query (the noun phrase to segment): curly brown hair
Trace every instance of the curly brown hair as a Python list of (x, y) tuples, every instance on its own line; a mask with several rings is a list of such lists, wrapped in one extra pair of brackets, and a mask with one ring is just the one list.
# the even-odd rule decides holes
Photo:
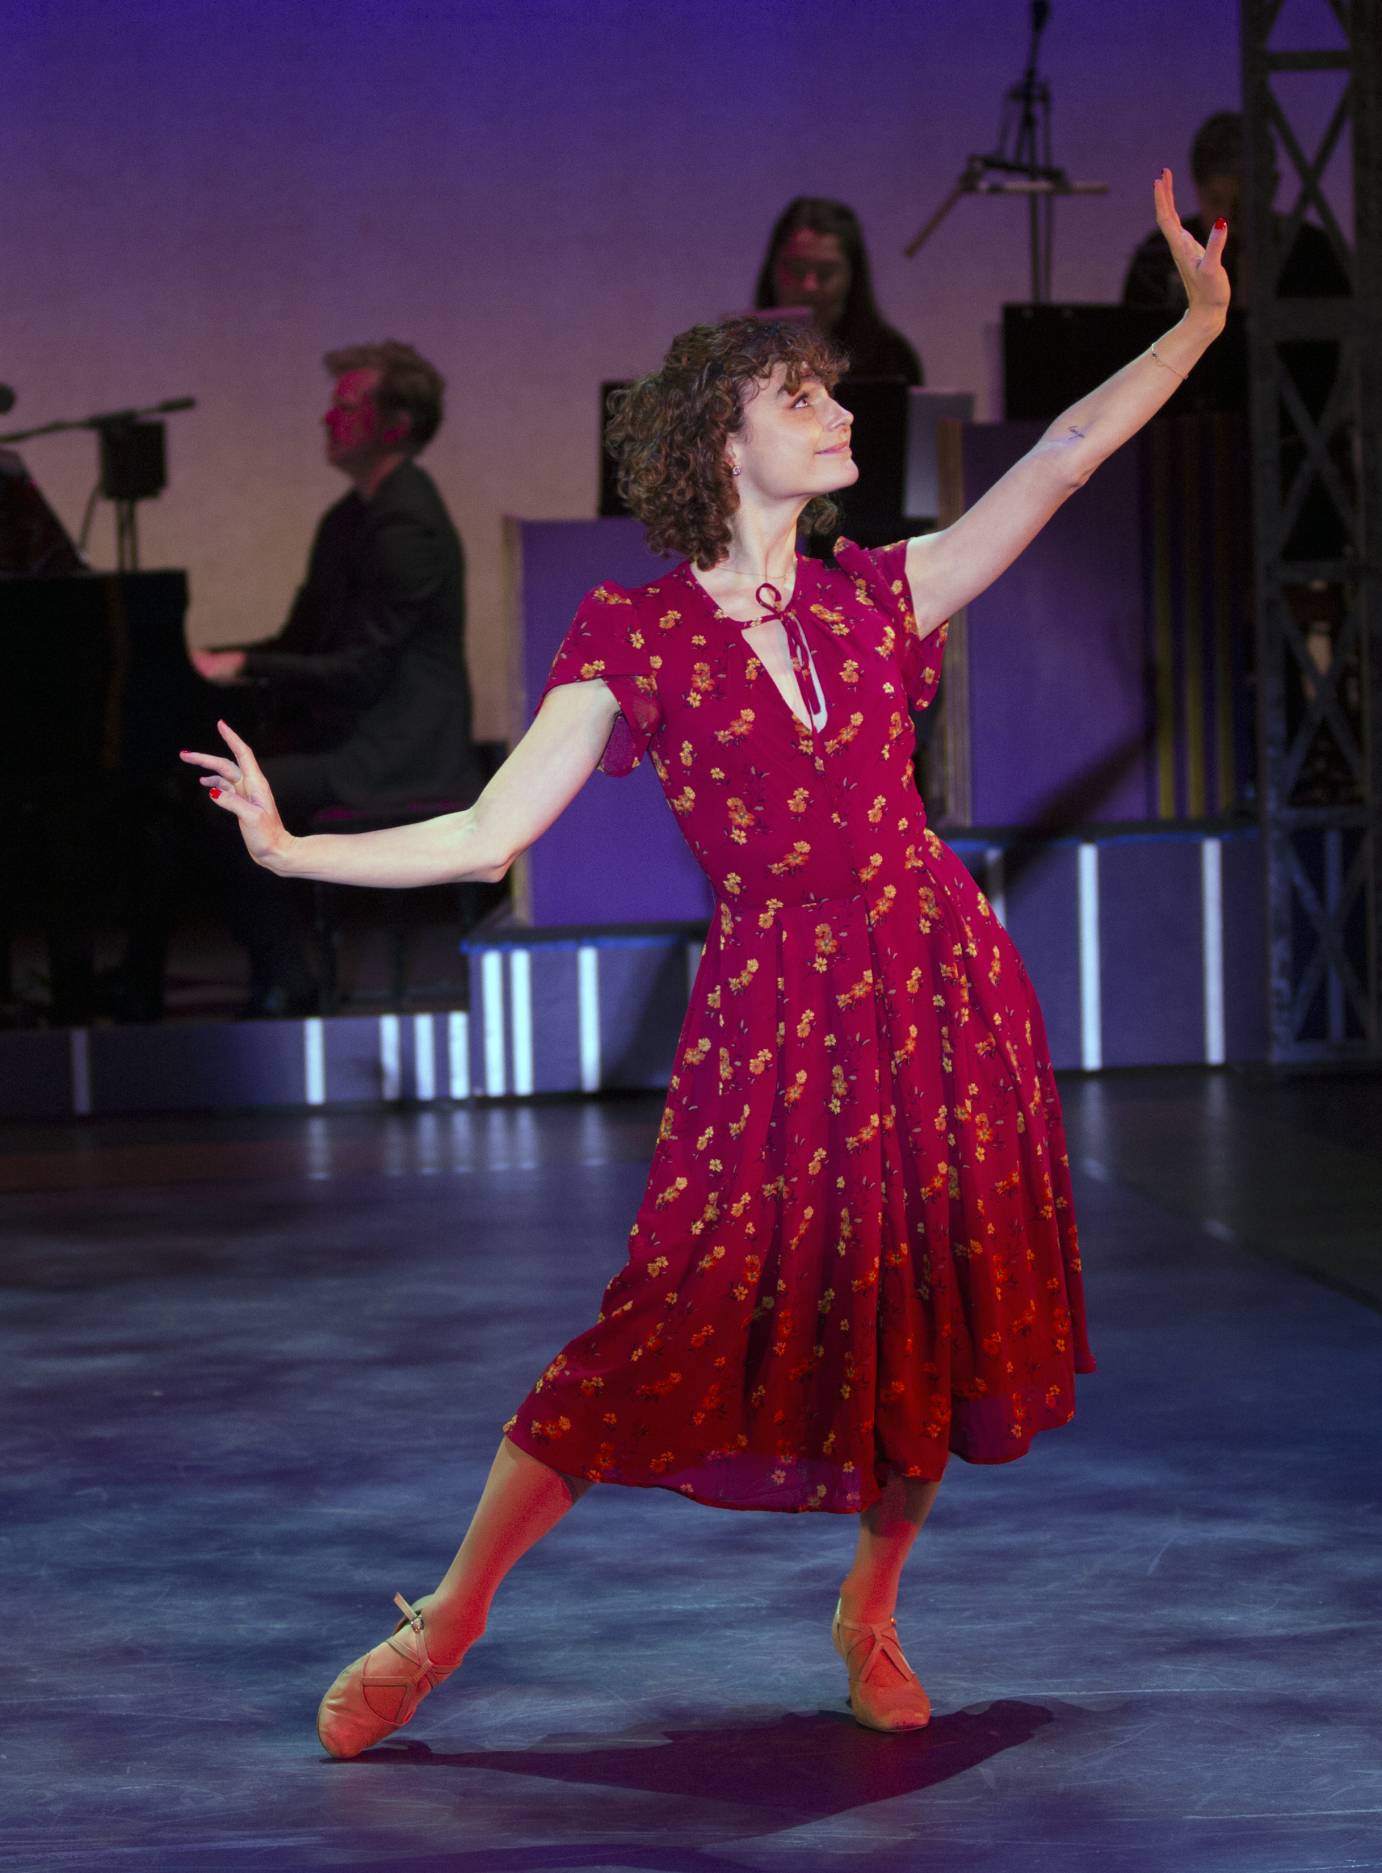
[(441, 374), (411, 346), (391, 338), (382, 341), (361, 343), (329, 351), (322, 361), (333, 378), (358, 369), (375, 369), (381, 374), (373, 398), (375, 408), (386, 423), (406, 416), (409, 426), (403, 445), (411, 456), (420, 453), (435, 435), (442, 422), (445, 381)]
[[(742, 427), (746, 405), (777, 364), (785, 366), (785, 386), (794, 393), (807, 378), (819, 379), (830, 391), (847, 367), (847, 357), (812, 328), (791, 322), (736, 318), (714, 325), (696, 325), (675, 337), (660, 370), (610, 395), (606, 441), (618, 464), (618, 489), (628, 508), (644, 524), (650, 548), (656, 553), (680, 552), (705, 571), (722, 561), (731, 543), (730, 517), (740, 504), (726, 454), (726, 439)], [(836, 525), (837, 509), (831, 500), (818, 496), (805, 507), (800, 524), (808, 532), (827, 532)]]

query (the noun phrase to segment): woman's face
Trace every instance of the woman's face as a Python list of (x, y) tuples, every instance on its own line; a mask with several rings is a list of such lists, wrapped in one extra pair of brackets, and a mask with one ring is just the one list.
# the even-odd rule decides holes
[(774, 501), (810, 499), (854, 484), (859, 472), (850, 449), (852, 414), (835, 400), (819, 379), (807, 377), (794, 392), (786, 387), (786, 367), (778, 363), (746, 403), (741, 428), (730, 437), (728, 454), (741, 471), (737, 483), (742, 501), (747, 495)]
[(779, 248), (773, 263), (773, 288), (777, 306), (808, 306), (819, 330), (830, 334), (840, 322), (852, 282), (852, 270), (837, 236), (802, 227), (789, 235)]

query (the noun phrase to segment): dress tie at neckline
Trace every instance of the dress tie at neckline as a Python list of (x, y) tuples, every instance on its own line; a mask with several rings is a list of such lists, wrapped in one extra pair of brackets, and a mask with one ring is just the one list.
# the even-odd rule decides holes
[[(803, 628), (790, 603), (785, 604), (780, 590), (770, 581), (764, 581), (755, 589), (755, 602), (764, 605), (766, 617), (773, 617), (783, 625), (788, 641), (789, 657), (813, 732), (823, 728), (827, 718), (827, 706)], [(804, 673), (809, 671), (815, 701), (806, 687)], [(760, 619), (742, 623), (740, 629), (747, 629), (766, 620)]]

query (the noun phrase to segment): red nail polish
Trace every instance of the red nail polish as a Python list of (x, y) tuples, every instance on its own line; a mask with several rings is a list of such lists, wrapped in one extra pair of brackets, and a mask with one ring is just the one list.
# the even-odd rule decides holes
[(209, 790), (209, 797), (214, 800), (220, 798), (221, 789), (214, 787)]
[(1216, 230), (1225, 230), (1228, 226), (1226, 219), (1221, 217), (1215, 220), (1214, 226)]

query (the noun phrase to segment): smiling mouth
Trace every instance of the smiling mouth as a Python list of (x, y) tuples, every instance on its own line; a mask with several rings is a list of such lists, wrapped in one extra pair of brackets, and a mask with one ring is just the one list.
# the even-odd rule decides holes
[(851, 443), (847, 441), (828, 449), (818, 451), (819, 454), (828, 455), (832, 455), (851, 452)]

